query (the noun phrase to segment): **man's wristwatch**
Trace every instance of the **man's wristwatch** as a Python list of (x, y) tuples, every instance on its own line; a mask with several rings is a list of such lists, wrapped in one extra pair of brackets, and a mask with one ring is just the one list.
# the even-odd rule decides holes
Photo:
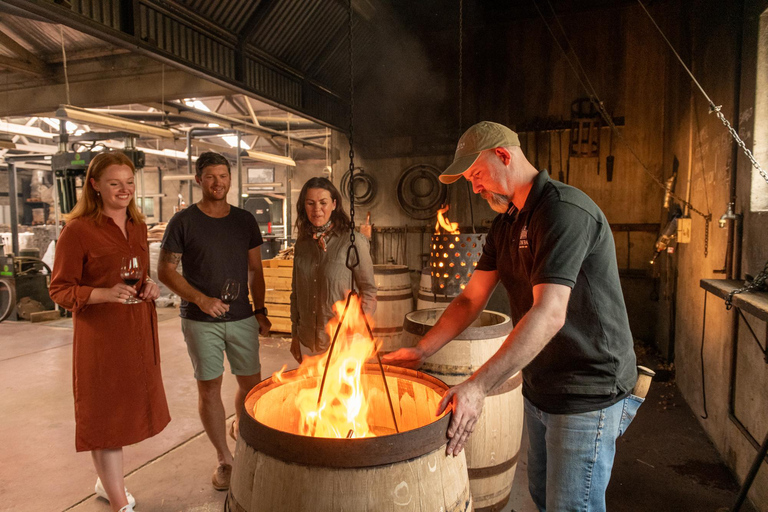
[(254, 313), (255, 315), (262, 314), (265, 316), (269, 315), (268, 314), (268, 311), (266, 307), (261, 307), (263, 308), (258, 308), (254, 310)]

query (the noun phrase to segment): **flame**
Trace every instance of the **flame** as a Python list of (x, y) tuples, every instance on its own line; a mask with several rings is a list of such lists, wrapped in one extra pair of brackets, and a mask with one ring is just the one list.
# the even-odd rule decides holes
[(437, 222), (435, 228), (435, 234), (439, 234), (441, 228), (449, 234), (460, 234), (458, 222), (450, 222), (445, 218), (443, 214), (449, 210), (449, 205), (446, 204), (443, 208), (437, 210)]
[[(317, 404), (321, 382), (327, 361), (327, 352), (317, 356), (306, 356), (292, 380), (301, 380), (308, 384), (314, 379), (315, 384), (304, 387), (297, 393), (295, 403), (300, 415), (299, 434), (314, 437), (339, 438), (356, 438), (373, 436), (367, 420), (369, 405), (367, 389), (360, 382), (366, 360), (374, 356), (377, 350), (376, 342), (370, 338), (361, 312), (359, 295), (349, 297), (350, 302), (335, 344), (328, 369), (321, 402)], [(334, 304), (335, 317), (325, 326), (332, 340), (342, 317), (346, 303), (346, 299)], [(273, 375), (273, 380), (280, 383), (287, 382), (283, 373), (285, 366)]]

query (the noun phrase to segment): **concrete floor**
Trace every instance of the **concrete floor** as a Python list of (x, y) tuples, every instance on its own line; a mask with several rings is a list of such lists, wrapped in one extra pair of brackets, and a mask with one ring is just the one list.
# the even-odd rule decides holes
[[(0, 511), (29, 512), (47, 511), (108, 512), (108, 504), (92, 494), (96, 476), (88, 453), (74, 452), (74, 416), (71, 386), (71, 320), (64, 319), (40, 324), (4, 322), (0, 327)], [(628, 433), (620, 439), (617, 458), (607, 498), (609, 511), (717, 511), (730, 507), (739, 488), (679, 394), (669, 373), (655, 384)], [(159, 435), (124, 450), (127, 485), (138, 501), (137, 510), (162, 512), (193, 511), (222, 511), (225, 494), (211, 489), (210, 478), (216, 464), (215, 453), (204, 434), (198, 417), (196, 391), (176, 309), (160, 309), (159, 314), (163, 376), (173, 422)], [(293, 361), (288, 351), (288, 339), (263, 338), (260, 345), (264, 377)], [(524, 446), (511, 497), (504, 511), (531, 512), (535, 509), (527, 493), (526, 459)], [(235, 380), (228, 373), (224, 385), (225, 397), (234, 397)], [(234, 406), (226, 400), (228, 415)], [(753, 511), (748, 503), (742, 510)]]

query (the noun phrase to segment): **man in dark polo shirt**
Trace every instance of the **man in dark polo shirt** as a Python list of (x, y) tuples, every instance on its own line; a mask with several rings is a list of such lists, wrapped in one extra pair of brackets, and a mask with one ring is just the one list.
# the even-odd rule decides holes
[(486, 395), (522, 369), (526, 420), (529, 441), (528, 464), (529, 490), (538, 509), (553, 511), (576, 510), (603, 511), (617, 440), (631, 422), (642, 399), (630, 394), (637, 380), (636, 359), (620, 284), (612, 234), (604, 214), (588, 196), (576, 188), (551, 180), (547, 172), (535, 169), (522, 154), (517, 133), (498, 123), (481, 122), (468, 129), (460, 138), (453, 163), (439, 178), (449, 184), (464, 176), (498, 214), (486, 239), (482, 257), (464, 291), (450, 304), (438, 322), (414, 348), (402, 349), (384, 358), (387, 363), (416, 367), (464, 330), (481, 313), (499, 280), (507, 290), (515, 327), (498, 351), (466, 381), (454, 387), (443, 397), (438, 413), (451, 404), (454, 410), (449, 430), (448, 453), (458, 454), (478, 421)]

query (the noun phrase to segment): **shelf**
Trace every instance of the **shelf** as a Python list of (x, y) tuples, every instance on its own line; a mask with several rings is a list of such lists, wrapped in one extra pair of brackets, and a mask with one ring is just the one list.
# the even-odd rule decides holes
[[(734, 295), (732, 301), (733, 306), (751, 314), (763, 321), (768, 322), (768, 292), (763, 291), (761, 292), (746, 292)], [(725, 300), (732, 290), (743, 287), (744, 283), (743, 281), (721, 279), (701, 279), (700, 284), (701, 288)]]

